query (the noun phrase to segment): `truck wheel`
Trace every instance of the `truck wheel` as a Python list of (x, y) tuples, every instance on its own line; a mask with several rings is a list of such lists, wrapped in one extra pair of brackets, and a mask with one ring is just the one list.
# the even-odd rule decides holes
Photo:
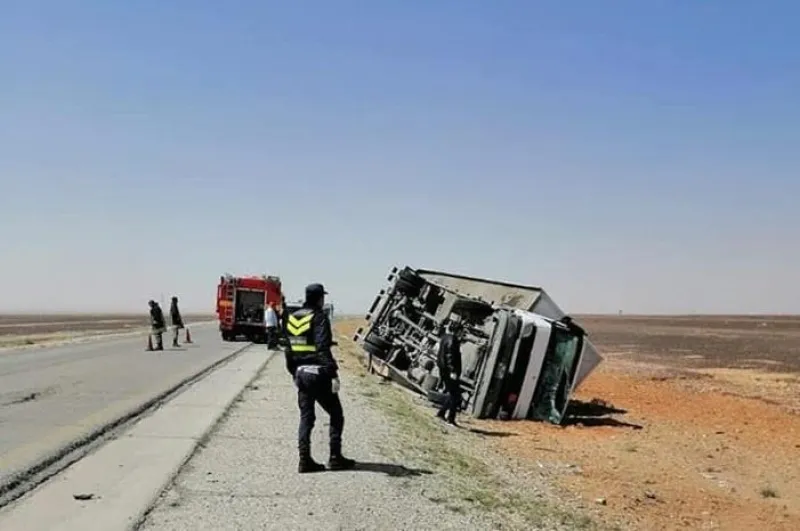
[(395, 350), (393, 356), (388, 362), (391, 365), (400, 371), (405, 371), (409, 369), (411, 365), (411, 361), (406, 353), (404, 349), (400, 348)]
[(485, 302), (471, 299), (458, 299), (455, 302), (451, 310), (454, 313), (470, 319), (480, 321), (484, 320), (494, 313), (494, 310), (491, 305)]
[(379, 336), (373, 334), (364, 339), (363, 349), (375, 357), (383, 360), (387, 358), (390, 350), (393, 346), (391, 342)]
[(226, 331), (222, 331), (221, 334), (222, 340), (225, 341), (231, 341), (232, 339), (232, 337), (230, 333)]
[(398, 273), (395, 285), (395, 289), (402, 294), (411, 297), (415, 297), (419, 295), (425, 284), (425, 280), (410, 271), (411, 270), (403, 269)]

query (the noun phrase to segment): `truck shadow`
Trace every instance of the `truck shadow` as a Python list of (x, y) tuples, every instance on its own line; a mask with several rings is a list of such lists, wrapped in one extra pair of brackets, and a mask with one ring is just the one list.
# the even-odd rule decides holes
[(642, 425), (622, 421), (612, 417), (612, 415), (624, 415), (628, 411), (616, 407), (611, 404), (599, 399), (594, 399), (590, 401), (571, 400), (566, 414), (566, 418), (561, 425), (565, 426), (578, 425), (588, 427), (598, 427), (602, 426), (613, 427), (628, 428), (637, 430), (644, 429)]
[(492, 431), (475, 428), (467, 427), (466, 430), (472, 433), (488, 437), (507, 437), (517, 435), (516, 433), (501, 431)]
[(359, 462), (357, 461), (353, 470), (367, 472), (382, 473), (392, 477), (415, 477), (433, 474), (431, 470), (410, 468), (400, 465), (387, 463), (367, 462)]

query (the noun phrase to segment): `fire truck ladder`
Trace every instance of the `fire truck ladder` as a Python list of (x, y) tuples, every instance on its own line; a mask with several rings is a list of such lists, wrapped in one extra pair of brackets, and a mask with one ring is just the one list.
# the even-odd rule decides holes
[(223, 307), (223, 319), (226, 321), (230, 320), (233, 321), (234, 319), (234, 304), (235, 286), (231, 283), (227, 283), (225, 286), (224, 299), (226, 303)]

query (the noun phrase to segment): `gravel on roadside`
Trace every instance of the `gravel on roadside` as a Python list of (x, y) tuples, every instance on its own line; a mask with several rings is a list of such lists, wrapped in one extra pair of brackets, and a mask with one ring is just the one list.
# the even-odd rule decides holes
[[(439, 500), (439, 493), (446, 485), (431, 471), (405, 461), (387, 459), (381, 449), (385, 444), (392, 445), (392, 427), (351, 384), (351, 379), (344, 377), (341, 394), (346, 416), (344, 452), (360, 462), (358, 470), (299, 475), (297, 471), (296, 437), (298, 418), (295, 389), (278, 352), (230, 411), (208, 440), (190, 461), (139, 529), (164, 530), (284, 530), (295, 529), (336, 530), (409, 529), (498, 529), (481, 512), (455, 510)], [(313, 454), (318, 461), (327, 461), (327, 415), (319, 409), (313, 437)]]

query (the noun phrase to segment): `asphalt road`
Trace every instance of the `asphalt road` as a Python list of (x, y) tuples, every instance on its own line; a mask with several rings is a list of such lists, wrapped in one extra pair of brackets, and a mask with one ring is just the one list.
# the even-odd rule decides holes
[(0, 353), (0, 484), (74, 441), (86, 436), (95, 429), (116, 419), (244, 346), (248, 343), (227, 343), (222, 341), (215, 326), (205, 324), (191, 327), (193, 344), (170, 349), (171, 340), (165, 334), (165, 352), (146, 352), (146, 337), (101, 340), (89, 343)]

